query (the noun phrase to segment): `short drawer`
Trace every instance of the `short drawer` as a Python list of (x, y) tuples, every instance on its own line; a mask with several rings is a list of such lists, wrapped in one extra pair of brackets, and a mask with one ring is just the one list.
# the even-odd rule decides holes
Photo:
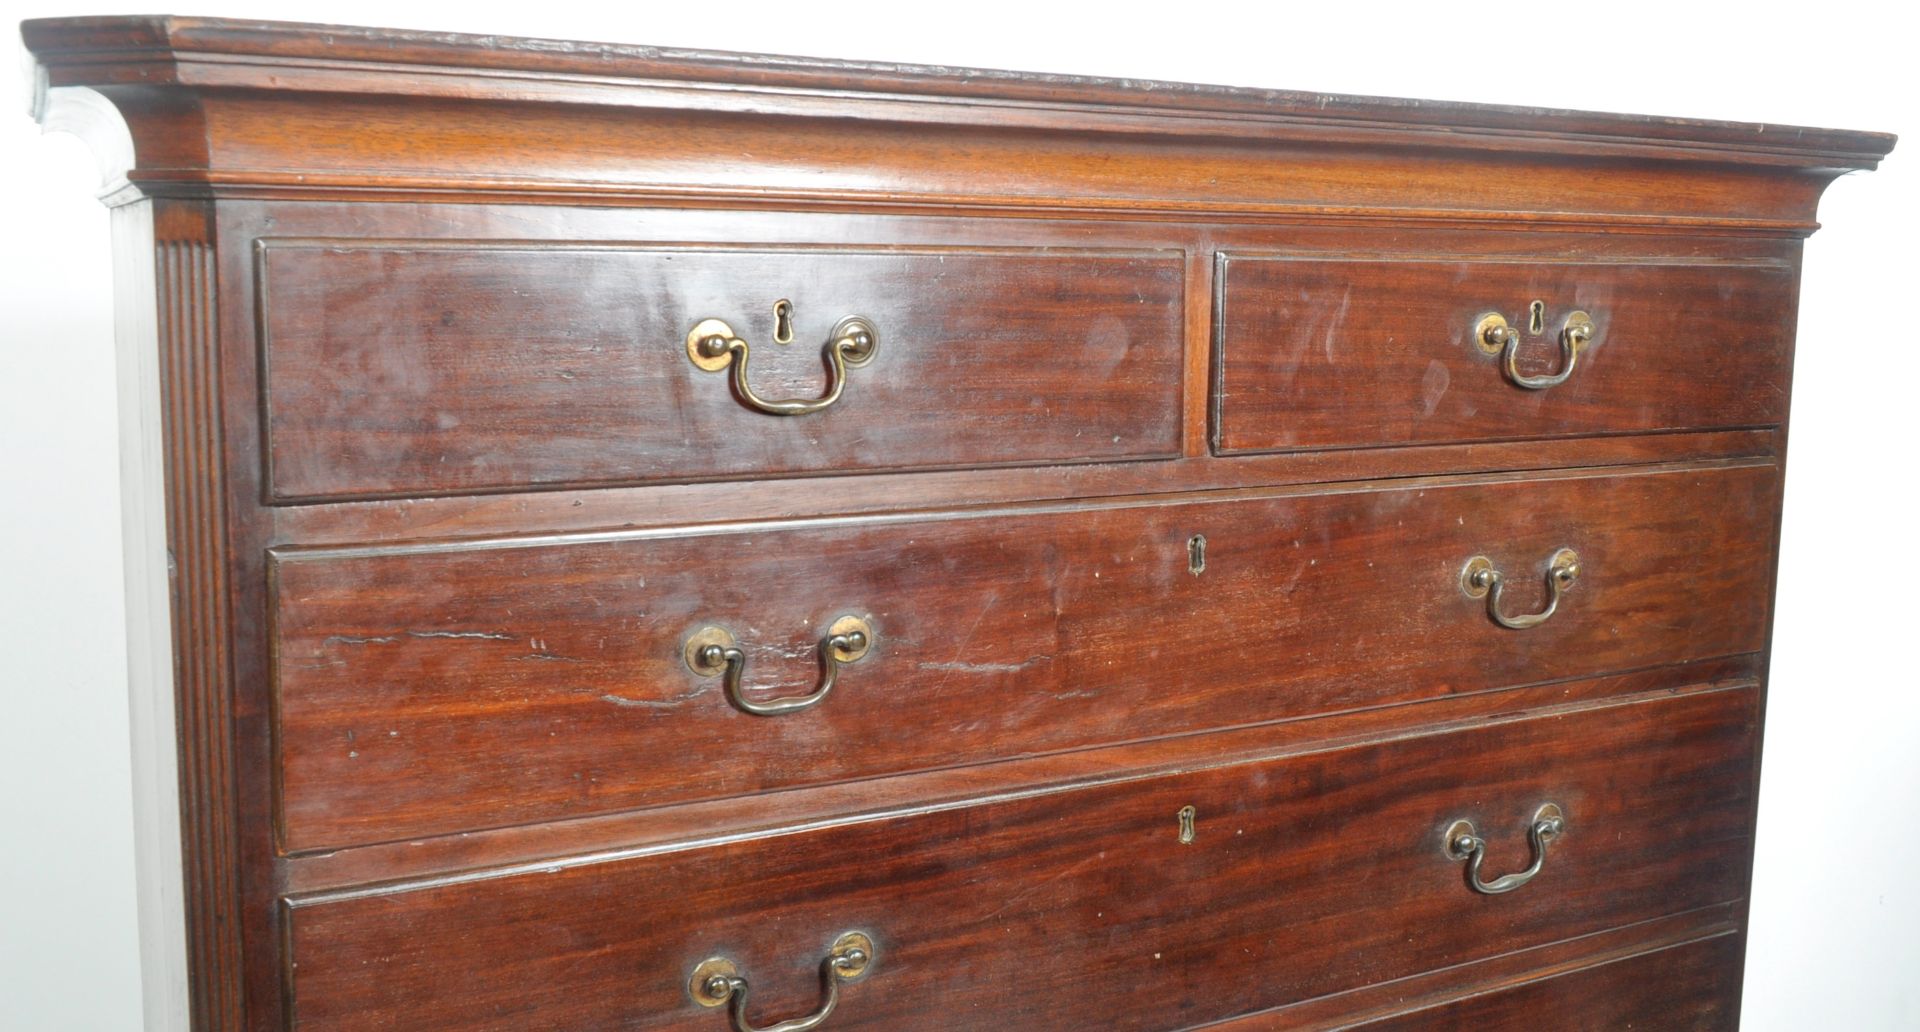
[[(1768, 426), (1785, 419), (1796, 286), (1795, 270), (1785, 262), (1647, 260), (1610, 263), (1232, 254), (1218, 263), (1214, 445), (1220, 454), (1457, 443), (1619, 433)], [(1498, 344), (1503, 323), (1514, 343)]]
[[(702, 1007), (691, 990), (727, 970), (750, 988), (746, 1015), (757, 1027), (809, 1014), (824, 1004), (823, 962), (848, 931), (866, 936), (864, 974), (835, 985), (839, 1005), (822, 1030), (1175, 1029), (1741, 898), (1749, 848), (1757, 690), (1736, 688), (1645, 696), (1514, 716), (1466, 728), (1434, 728), (1186, 773), (1125, 780), (657, 854), (546, 863), (432, 884), (378, 887), (292, 900), (287, 916), (293, 1024), (302, 1031), (664, 1029), (723, 1032), (729, 1005)], [(1481, 894), (1445, 842), (1463, 820), (1482, 837), (1480, 882), (1539, 868), (1522, 886), (1500, 895)], [(1533, 842), (1537, 814), (1551, 803), (1562, 817), (1557, 832)]]
[(259, 245), (258, 277), (270, 490), (280, 500), (497, 491), (519, 488), (885, 470), (1129, 460), (1171, 456), (1180, 452), (1184, 258), (1166, 251), (639, 247), (552, 243), (462, 243), (266, 240)]
[[(1777, 469), (1758, 465), (1529, 479), (1490, 479), (1091, 506), (1087, 503), (740, 529), (725, 527), (364, 549), (277, 551), (272, 560), (274, 699), (282, 845), (301, 852), (857, 779), (1744, 653), (1764, 647)], [(1523, 623), (1544, 610), (1569, 553), (1578, 572), (1550, 619), (1522, 630), (1499, 626), (1494, 616)], [(1499, 596), (1471, 583), (1470, 568), (1504, 575)]]

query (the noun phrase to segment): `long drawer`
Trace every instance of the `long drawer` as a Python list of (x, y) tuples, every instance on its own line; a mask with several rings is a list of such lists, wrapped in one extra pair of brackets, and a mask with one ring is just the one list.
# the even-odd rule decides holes
[[(1749, 848), (1757, 690), (1749, 687), (1644, 695), (1415, 731), (1202, 770), (1096, 784), (661, 852), (597, 857), (290, 900), (285, 915), (293, 1024), (301, 1030), (422, 1030), (726, 1029), (728, 1019), (714, 975), (746, 982), (746, 1017), (758, 1026), (811, 1013), (837, 992), (830, 1029), (1174, 1029), (1741, 898)], [(1450, 848), (1464, 821), (1478, 838), (1479, 866)], [(1504, 877), (1538, 869), (1511, 892), (1484, 894)]]
[(1783, 262), (1654, 259), (1632, 262), (1235, 254), (1221, 257), (1217, 279), (1215, 448), (1219, 454), (1532, 439), (1565, 436), (1773, 425), (1785, 419), (1796, 285), (1795, 269)]
[(1124, 460), (1174, 456), (1180, 451), (1185, 260), (1181, 251), (806, 247), (652, 247), (558, 243), (268, 240), (258, 254), (269, 491), (283, 501), (748, 476)]
[[(949, 766), (1755, 651), (1763, 646), (1777, 469), (1759, 466), (1400, 485), (917, 517), (275, 554), (272, 571), (275, 712), (281, 840), (288, 851), (316, 850)], [(1525, 630), (1499, 626), (1492, 613), (1522, 622), (1547, 606), (1549, 573), (1571, 553), (1579, 568), (1551, 619)], [(1462, 581), (1473, 558), (1505, 577), (1497, 602)], [(866, 638), (857, 658), (834, 633), (858, 624)], [(738, 662), (700, 663), (702, 651), (732, 644)], [(764, 716), (747, 710), (811, 700), (806, 707)]]

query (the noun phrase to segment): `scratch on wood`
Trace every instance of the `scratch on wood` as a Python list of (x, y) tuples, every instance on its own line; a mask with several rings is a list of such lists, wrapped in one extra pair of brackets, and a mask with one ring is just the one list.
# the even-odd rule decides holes
[(936, 694), (944, 687), (952, 671), (952, 664), (959, 662), (958, 657), (966, 654), (974, 636), (990, 609), (998, 600), (999, 591), (992, 591), (981, 602), (975, 618), (964, 634), (960, 636), (958, 645), (953, 654), (955, 658), (937, 683), (930, 690)]
[(399, 636), (380, 636), (362, 637), (342, 635), (331, 635), (324, 639), (323, 644), (361, 645), (394, 643), (400, 640)]
[(600, 700), (623, 708), (673, 709), (704, 694), (710, 686), (701, 686), (684, 695), (660, 700), (637, 699), (610, 693), (599, 695)]
[(949, 672), (990, 673), (1017, 672), (1053, 658), (1052, 654), (1036, 654), (1017, 663), (971, 662), (954, 661), (946, 662), (929, 662), (921, 664), (923, 669)]
[(1016, 893), (998, 908), (986, 916), (983, 920), (991, 920), (1013, 909), (1025, 900), (1054, 884), (1077, 874), (1090, 865), (1106, 859), (1104, 851), (1079, 861), (1036, 884), (1032, 884)]

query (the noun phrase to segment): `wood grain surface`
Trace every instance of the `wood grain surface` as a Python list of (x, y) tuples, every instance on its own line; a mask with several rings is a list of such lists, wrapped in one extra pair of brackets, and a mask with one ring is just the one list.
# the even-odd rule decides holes
[[(1701, 261), (1667, 264), (1652, 260), (1606, 264), (1532, 260), (1519, 262), (1233, 255), (1220, 259), (1214, 440), (1221, 453), (1464, 442), (1686, 429), (1775, 425), (1785, 417), (1796, 278), (1792, 265)], [(1573, 311), (1586, 311), (1598, 332), (1579, 352), (1571, 378), (1545, 390), (1523, 389), (1508, 380), (1501, 355), (1484, 353), (1473, 331), (1484, 313), (1499, 313), (1525, 337), (1516, 359), (1523, 376), (1555, 375), (1565, 367), (1560, 331)], [(1543, 301), (1542, 331), (1529, 328), (1529, 307)]]
[[(1764, 645), (1764, 592), (1777, 475), (1769, 465), (1244, 498), (975, 514), (936, 520), (860, 520), (809, 527), (280, 554), (274, 568), (278, 776), (285, 847), (312, 850), (933, 768), (1753, 651)], [(812, 691), (824, 629), (843, 613), (870, 618), (877, 643), (816, 708), (770, 719), (732, 709), (717, 679), (697, 676), (682, 659), (687, 636), (709, 623), (728, 629), (746, 650), (745, 690), (757, 700)], [(1499, 628), (1458, 583), (1466, 560), (1484, 553), (1511, 574), (1510, 611), (1539, 608), (1548, 556), (1574, 547), (1586, 566), (1558, 616), (1528, 632)], [(1190, 540), (1205, 537), (1203, 572), (1192, 573)]]
[[(1736, 898), (1744, 893), (1756, 692), (1730, 691), (1647, 697), (1289, 758), (665, 853), (296, 901), (290, 913), (294, 1027), (316, 1030), (724, 1029), (725, 1017), (691, 1003), (686, 982), (695, 964), (715, 954), (735, 959), (752, 983), (757, 1023), (805, 1015), (818, 1003), (818, 966), (828, 943), (849, 928), (872, 934), (878, 949), (872, 972), (846, 989), (833, 1029), (1171, 1029)], [(1470, 818), (1488, 839), (1490, 870), (1527, 866), (1526, 825), (1547, 801), (1564, 808), (1569, 826), (1534, 881), (1507, 896), (1476, 895), (1441, 845), (1448, 824)], [(1195, 840), (1181, 844), (1177, 812), (1196, 807)]]
[(1372, 1032), (1532, 1032), (1546, 1026), (1564, 1032), (1730, 1032), (1738, 1027), (1738, 986), (1722, 975), (1741, 963), (1741, 942), (1737, 936), (1727, 935), (1652, 952), (1358, 1026)]
[[(1887, 134), (549, 41), (165, 16), (26, 22), (38, 118), (88, 135), (111, 183), (124, 344), (160, 358), (128, 403), (161, 413), (175, 658), (143, 673), (177, 685), (177, 726), (145, 729), (154, 749), (177, 750), (192, 1027), (196, 1030), (721, 1028), (727, 1018), (686, 1004), (690, 965), (728, 950), (753, 974), (758, 1021), (811, 1009), (819, 949), (852, 923), (869, 924), (883, 955), (831, 1028), (1168, 1029), (1202, 1022), (1541, 1021), (1540, 1008), (1590, 1005), (1597, 1022), (1718, 1022), (1739, 980), (1737, 949), (1685, 947), (1655, 985), (1628, 958), (1688, 941), (1742, 936), (1799, 261), (1825, 185), (1888, 154)], [(681, 663), (684, 635), (709, 622), (737, 635), (755, 698), (809, 688), (820, 626), (845, 612), (872, 619), (878, 643), (822, 705), (785, 719), (745, 716)], [(844, 314), (875, 320), (882, 350), (820, 417), (764, 417), (684, 354), (692, 319), (725, 318), (754, 346), (749, 380), (763, 395), (818, 395), (826, 330)], [(1499, 901), (1472, 896), (1434, 838), (1459, 814), (1487, 828), (1499, 868), (1521, 866), (1523, 821), (1547, 792), (1569, 807), (1573, 828), (1537, 884)], [(1551, 332), (1575, 304), (1600, 330), (1566, 385), (1523, 393), (1461, 335), (1483, 309), (1517, 318), (1538, 297), (1555, 327), (1526, 341), (1527, 370), (1552, 369)], [(1554, 620), (1527, 633), (1499, 629), (1456, 583), (1466, 557), (1484, 553), (1511, 576), (1514, 610), (1542, 604), (1541, 565), (1557, 547), (1578, 548), (1586, 570)], [(770, 345), (776, 300), (793, 304), (795, 343)], [(1199, 808), (1195, 843), (1174, 838), (1181, 805)]]
[[(262, 245), (260, 295), (272, 491), (279, 497), (365, 496), (816, 472), (1080, 462), (1175, 456), (1180, 452), (1183, 265), (1180, 253), (988, 252), (965, 249), (640, 249), (547, 243), (447, 244), (338, 242)], [(687, 357), (687, 332), (702, 320), (721, 318), (748, 344), (749, 387), (762, 398), (820, 398), (830, 382), (823, 349), (838, 321), (863, 316), (879, 331), (879, 347), (869, 364), (849, 369), (843, 395), (821, 412), (783, 418), (754, 410), (731, 388), (731, 373), (700, 370)], [(776, 345), (774, 305), (790, 301), (792, 344)]]

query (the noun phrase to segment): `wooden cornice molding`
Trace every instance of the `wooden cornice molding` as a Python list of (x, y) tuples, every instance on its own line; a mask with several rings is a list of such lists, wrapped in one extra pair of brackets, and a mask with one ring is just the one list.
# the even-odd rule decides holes
[[(148, 195), (392, 193), (413, 199), (560, 200), (589, 196), (597, 203), (751, 203), (1173, 218), (1223, 214), (1257, 220), (1323, 215), (1466, 219), (1513, 212), (1547, 221), (1809, 232), (1820, 188), (1843, 171), (1873, 168), (1895, 141), (1886, 134), (1626, 115), (495, 37), (175, 17), (115, 17), (27, 21), (21, 29), (50, 97), (77, 86), (101, 93), (127, 117), (138, 156), (127, 178)], [(1648, 165), (1705, 186), (1689, 205), (1634, 211)], [(985, 154), (1033, 172), (1005, 185), (951, 160), (956, 149)], [(1440, 185), (1463, 163), (1492, 167), (1487, 197), (1463, 196)], [(1387, 174), (1396, 179), (1390, 203), (1376, 187)], [(1615, 166), (1634, 178), (1609, 185), (1604, 173)], [(1563, 168), (1570, 157), (1586, 163), (1576, 176)], [(1383, 172), (1383, 155), (1407, 160)]]
[[(163, 16), (35, 20), (22, 24), (28, 47), (60, 79), (170, 70), (178, 83), (236, 83), (246, 67), (261, 73), (250, 85), (272, 89), (271, 70), (357, 68), (389, 79), (381, 84), (403, 94), (440, 92), (406, 76), (467, 76), (507, 82), (524, 77), (577, 86), (584, 95), (609, 85), (635, 87), (634, 102), (646, 106), (660, 99), (639, 87), (721, 90), (743, 101), (748, 96), (932, 103), (960, 100), (970, 109), (1008, 107), (1083, 119), (1134, 118), (1157, 132), (1179, 132), (1178, 119), (1191, 119), (1199, 132), (1222, 132), (1221, 120), (1254, 137), (1375, 129), (1440, 134), (1489, 146), (1494, 138), (1509, 138), (1518, 149), (1549, 151), (1617, 147), (1671, 151), (1665, 156), (1794, 164), (1841, 169), (1872, 169), (1894, 144), (1892, 135), (1789, 126), (1089, 77), (460, 34)], [(903, 117), (931, 117), (933, 112), (902, 110)], [(688, 96), (689, 108), (710, 106)]]

